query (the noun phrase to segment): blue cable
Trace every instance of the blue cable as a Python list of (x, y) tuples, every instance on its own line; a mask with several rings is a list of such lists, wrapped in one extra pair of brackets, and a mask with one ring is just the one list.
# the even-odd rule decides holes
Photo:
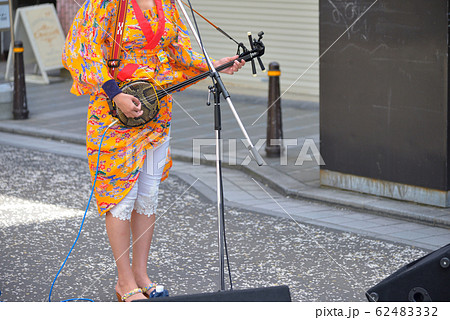
[[(56, 275), (51, 286), (49, 294), (48, 301), (51, 302), (51, 296), (54, 285), (58, 277), (69, 257), (79, 238), (90, 204), (95, 188), (98, 172), (100, 156), (100, 152), (103, 140), (109, 128), (119, 120), (116, 120), (110, 124), (105, 130), (102, 136), (99, 146), (97, 162), (96, 170), (93, 185), (87, 206), (79, 229), (78, 234), (63, 263)], [(91, 299), (81, 298), (75, 298), (71, 299), (67, 299), (60, 302), (77, 301), (86, 301), (95, 302)]]

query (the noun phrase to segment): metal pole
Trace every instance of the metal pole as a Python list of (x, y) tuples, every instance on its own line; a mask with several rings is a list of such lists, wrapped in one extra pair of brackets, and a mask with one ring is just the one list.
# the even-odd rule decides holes
[(248, 142), (248, 149), (255, 159), (258, 165), (263, 165), (264, 162), (256, 149), (253, 145), (235, 109), (228, 93), (220, 77), (201, 42), (199, 37), (193, 25), (180, 0), (176, 0), (193, 34), (204, 54), (205, 58), (210, 66), (211, 76), (214, 80), (215, 117), (216, 158), (217, 197), (218, 215), (218, 233), (219, 269), (220, 267), (219, 275), (220, 291), (225, 291), (224, 268), (224, 244), (225, 238), (224, 233), (223, 186), (222, 182), (220, 136), (221, 125), (220, 112), (220, 95), (223, 94), (244, 135)]
[(280, 146), (281, 140), (283, 138), (281, 110), (280, 87), (280, 77), (281, 73), (279, 64), (276, 62), (272, 62), (269, 66), (268, 76), (269, 76), (268, 110), (267, 121), (267, 137), (265, 150), (268, 157), (279, 157), (282, 150), (282, 146)]
[(28, 119), (28, 113), (26, 94), (25, 77), (24, 70), (23, 51), (24, 51), (22, 42), (17, 40), (14, 44), (14, 50), (13, 48), (14, 56), (14, 90), (13, 111), (14, 119), (17, 120)]
[(221, 161), (222, 157), (221, 132), (221, 121), (220, 98), (220, 93), (217, 85), (214, 89), (214, 116), (215, 122), (216, 166), (216, 176), (217, 198), (218, 227), (218, 243), (219, 265), (219, 275), (220, 291), (225, 291), (225, 263), (224, 254), (225, 256), (224, 247), (224, 205), (222, 175), (222, 171), (221, 169), (222, 165)]

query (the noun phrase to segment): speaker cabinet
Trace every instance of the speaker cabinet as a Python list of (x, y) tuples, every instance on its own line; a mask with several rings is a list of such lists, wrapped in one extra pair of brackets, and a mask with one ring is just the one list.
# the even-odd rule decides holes
[(421, 302), (428, 301), (439, 302), (450, 301), (450, 292), (449, 288), (450, 278), (450, 244), (445, 246), (415, 261), (406, 265), (367, 291), (366, 296), (369, 301), (390, 302)]
[(161, 297), (149, 299), (135, 300), (137, 302), (291, 302), (291, 298), (288, 286), (276, 286), (274, 287), (258, 288), (254, 289), (234, 290), (223, 291), (188, 295), (184, 295), (169, 297)]

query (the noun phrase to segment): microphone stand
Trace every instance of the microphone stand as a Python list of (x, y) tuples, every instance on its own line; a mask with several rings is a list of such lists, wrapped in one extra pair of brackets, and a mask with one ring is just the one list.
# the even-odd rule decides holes
[(226, 89), (221, 79), (219, 74), (213, 65), (211, 60), (204, 47), (193, 25), (180, 0), (176, 0), (176, 1), (205, 57), (210, 69), (210, 77), (212, 78), (214, 86), (209, 86), (209, 97), (212, 92), (214, 95), (214, 121), (216, 156), (216, 167), (217, 189), (218, 228), (218, 240), (219, 262), (219, 279), (220, 287), (219, 291), (225, 291), (224, 262), (224, 240), (225, 236), (224, 229), (224, 202), (222, 176), (222, 165), (221, 161), (222, 157), (221, 150), (221, 120), (220, 99), (220, 95), (223, 95), (229, 106), (239, 126), (247, 141), (248, 150), (260, 167), (264, 162), (260, 155), (251, 141), (244, 126), (237, 113), (231, 100), (230, 95)]

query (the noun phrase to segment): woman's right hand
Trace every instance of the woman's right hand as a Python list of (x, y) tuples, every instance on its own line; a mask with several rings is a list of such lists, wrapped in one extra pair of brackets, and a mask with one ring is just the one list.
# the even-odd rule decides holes
[(143, 113), (139, 99), (131, 95), (123, 93), (120, 93), (114, 97), (113, 100), (117, 107), (120, 108), (123, 113), (129, 118), (135, 118), (141, 116)]

